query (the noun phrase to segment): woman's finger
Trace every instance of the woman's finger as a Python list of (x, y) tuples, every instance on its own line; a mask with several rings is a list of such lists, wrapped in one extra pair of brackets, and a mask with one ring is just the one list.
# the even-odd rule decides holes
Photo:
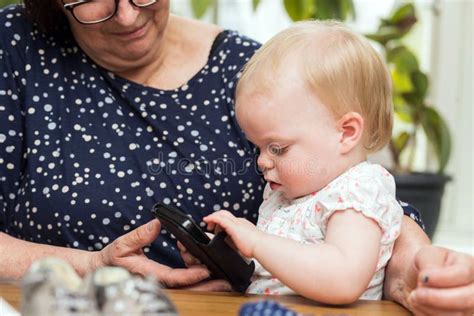
[[(116, 239), (112, 243), (108, 245), (98, 253), (99, 262), (96, 266), (110, 265), (121, 266), (131, 271), (136, 270), (134, 265), (129, 265), (128, 261), (138, 259), (140, 262), (147, 258), (143, 254), (143, 247), (152, 243), (156, 239), (160, 232), (160, 224), (158, 220), (153, 220)], [(140, 266), (145, 265), (150, 265), (142, 262)]]
[(161, 223), (156, 219), (155, 219), (143, 225), (142, 225), (130, 232), (120, 237), (114, 241), (116, 250), (120, 252), (124, 252), (127, 253), (135, 251), (142, 248), (147, 245), (151, 244), (158, 236), (160, 233)]
[(419, 276), (419, 280), (423, 286), (444, 288), (451, 287), (455, 287), (469, 284), (474, 282), (474, 258), (466, 254), (456, 252), (449, 255), (446, 261), (446, 266), (442, 267), (430, 268), (421, 270)]
[[(201, 265), (201, 264), (200, 260), (190, 253), (182, 243), (178, 241), (177, 244), (177, 246), (180, 252), (182, 258), (186, 266), (189, 267), (195, 265)], [(213, 234), (208, 234), (208, 236), (211, 235)]]
[(159, 278), (164, 274), (171, 268), (149, 259), (144, 255), (138, 256), (129, 256), (117, 258), (113, 264), (113, 265), (122, 267), (134, 274), (138, 274), (142, 276), (152, 275), (153, 276)]
[(185, 246), (179, 241), (177, 241), (177, 248), (178, 248), (180, 252), (187, 252), (187, 250)]
[(414, 313), (414, 315), (419, 316), (463, 316), (467, 314), (461, 311), (455, 310), (448, 310), (437, 308), (430, 306), (419, 304), (417, 304), (412, 298), (411, 300), (411, 295), (408, 300), (410, 305), (410, 311)]
[(437, 268), (427, 269), (420, 271), (419, 278), (419, 282), (424, 286), (436, 288), (444, 288), (461, 286), (470, 284), (470, 283), (474, 282), (473, 278), (473, 274), (470, 268), (467, 264), (457, 264), (457, 265), (445, 267)]
[(420, 249), (417, 253), (415, 257), (415, 265), (418, 269), (419, 272), (424, 269), (428, 269), (440, 267), (444, 267), (445, 266), (448, 254), (448, 250), (446, 248), (427, 246)]
[(201, 263), (199, 259), (193, 256), (190, 252), (186, 251), (185, 252), (181, 252), (181, 256), (186, 266), (189, 267), (195, 265), (200, 265)]
[(224, 292), (228, 292), (232, 291), (232, 289), (231, 284), (224, 280), (210, 280), (208, 281), (204, 281), (197, 284), (181, 288), (183, 289), (197, 291), (205, 291)]
[(415, 305), (417, 306), (412, 306), (411, 311), (416, 316), (465, 316), (466, 314), (460, 311), (434, 309), (430, 307), (425, 306), (421, 306)]
[(417, 306), (429, 306), (434, 309), (470, 312), (474, 312), (474, 283), (464, 286), (440, 289), (438, 288), (432, 288), (424, 287), (418, 288), (411, 293), (410, 298)]
[(208, 269), (201, 265), (200, 266), (192, 266), (186, 269), (170, 269), (166, 273), (162, 273), (159, 277), (160, 282), (166, 287), (172, 288), (179, 287), (188, 286), (196, 284), (210, 277), (210, 273)]

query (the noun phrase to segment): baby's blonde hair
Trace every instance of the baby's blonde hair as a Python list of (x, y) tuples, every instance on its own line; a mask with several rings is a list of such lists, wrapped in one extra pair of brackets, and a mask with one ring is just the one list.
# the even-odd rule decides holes
[(393, 110), (391, 92), (391, 81), (390, 74), (383, 60), (364, 37), (355, 33), (339, 22), (331, 21), (307, 21), (297, 23), (276, 35), (258, 50), (245, 67), (244, 71), (239, 81), (236, 93), (238, 97), (244, 87), (258, 93), (271, 92), (279, 82), (278, 79), (293, 72), (289, 67), (293, 67), (306, 85), (319, 96), (336, 118), (352, 111), (357, 112), (363, 117), (365, 126), (364, 139), (366, 149), (371, 152), (381, 149), (390, 140), (393, 122)]

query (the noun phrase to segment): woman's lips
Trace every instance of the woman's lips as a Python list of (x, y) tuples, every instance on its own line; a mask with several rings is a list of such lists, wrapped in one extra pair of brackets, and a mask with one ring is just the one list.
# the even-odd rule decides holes
[(141, 37), (146, 34), (148, 22), (143, 25), (135, 29), (128, 31), (112, 33), (115, 35), (123, 39), (127, 40), (136, 39)]

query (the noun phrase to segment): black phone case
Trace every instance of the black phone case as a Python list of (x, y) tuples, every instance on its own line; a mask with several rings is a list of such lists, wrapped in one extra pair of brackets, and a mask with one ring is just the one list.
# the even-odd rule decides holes
[(216, 279), (225, 279), (230, 283), (235, 291), (244, 292), (249, 286), (251, 277), (255, 269), (255, 265), (253, 261), (247, 262), (233, 249), (225, 242), (227, 234), (223, 231), (214, 236), (212, 240), (207, 236), (193, 220), (193, 219), (177, 208), (169, 205), (158, 203), (153, 208), (153, 212), (167, 230), (171, 233), (185, 246), (188, 251), (206, 265), (211, 272), (212, 277)]

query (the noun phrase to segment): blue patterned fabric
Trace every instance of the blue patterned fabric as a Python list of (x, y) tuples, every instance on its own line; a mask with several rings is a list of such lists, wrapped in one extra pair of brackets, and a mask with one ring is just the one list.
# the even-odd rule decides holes
[(261, 301), (248, 303), (242, 305), (239, 311), (239, 316), (297, 316), (298, 314), (290, 309), (285, 307), (282, 305), (272, 300)]
[(408, 216), (413, 220), (424, 230), (425, 230), (425, 226), (423, 222), (421, 214), (418, 209), (414, 207), (414, 206), (399, 200), (399, 202), (402, 207), (404, 211), (404, 215)]

